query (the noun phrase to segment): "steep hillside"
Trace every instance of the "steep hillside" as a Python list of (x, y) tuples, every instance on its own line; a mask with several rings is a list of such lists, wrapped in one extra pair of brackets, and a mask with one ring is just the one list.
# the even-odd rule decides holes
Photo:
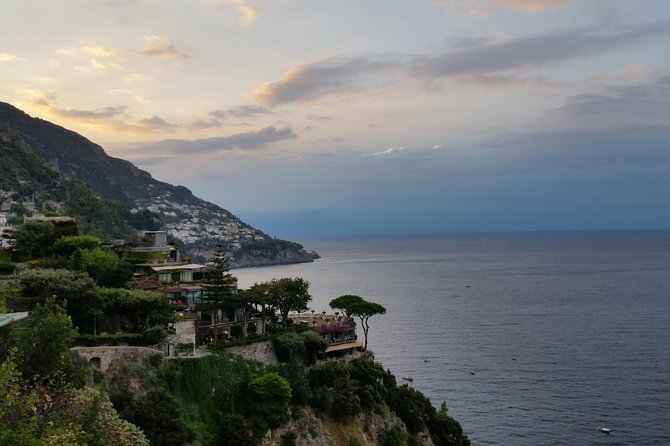
[[(203, 259), (209, 258), (217, 243), (221, 243), (233, 254), (233, 266), (261, 265), (312, 261), (317, 255), (306, 252), (300, 244), (273, 238), (245, 223), (225, 209), (196, 197), (186, 188), (155, 180), (149, 173), (138, 168), (128, 161), (108, 156), (102, 148), (78, 134), (57, 125), (31, 116), (8, 104), (0, 102), (0, 129), (3, 160), (0, 175), (0, 191), (19, 193), (22, 197), (35, 195), (43, 202), (49, 200), (60, 201), (80, 215), (81, 203), (99, 203), (101, 208), (109, 209), (111, 228), (95, 231), (90, 228), (88, 232), (105, 233), (110, 236), (118, 237), (128, 233), (131, 227), (145, 230), (155, 217), (163, 228), (183, 245), (186, 252)], [(91, 222), (98, 217), (85, 220)]]
[[(82, 183), (68, 178), (51, 169), (38, 157), (33, 152), (19, 133), (4, 127), (0, 122), (0, 201), (7, 207), (14, 203), (13, 211), (21, 215), (29, 215), (32, 207), (36, 206), (38, 210), (72, 213), (78, 216), (80, 229), (85, 233), (105, 237), (126, 238), (133, 236), (133, 230), (126, 220), (131, 215), (128, 209), (112, 202), (101, 198)], [(33, 198), (39, 196), (39, 201)]]

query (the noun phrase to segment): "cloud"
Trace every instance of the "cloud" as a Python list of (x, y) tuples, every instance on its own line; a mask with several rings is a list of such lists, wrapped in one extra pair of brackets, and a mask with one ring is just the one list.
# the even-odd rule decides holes
[(123, 68), (121, 66), (113, 62), (101, 62), (94, 58), (92, 58), (87, 61), (87, 65), (83, 66), (81, 65), (75, 66), (75, 70), (85, 73), (101, 73), (111, 69), (117, 71), (121, 70)]
[(60, 108), (56, 107), (45, 100), (41, 99), (41, 100), (30, 101), (32, 105), (46, 109), (53, 114), (62, 117), (88, 121), (93, 120), (107, 119), (117, 117), (125, 112), (125, 106), (112, 107), (110, 106), (90, 110), (66, 108)]
[[(126, 106), (110, 106), (93, 109), (79, 109), (63, 107), (59, 107), (50, 102), (45, 99), (36, 99), (27, 102), (30, 106), (42, 109), (51, 115), (60, 118), (64, 118), (84, 124), (88, 124), (105, 129), (110, 129), (116, 131), (145, 133), (150, 132), (169, 132), (174, 130), (180, 126), (169, 123), (157, 116), (141, 119), (137, 121), (129, 119), (126, 114)], [(49, 99), (56, 99), (52, 97)]]
[(571, 96), (560, 106), (547, 112), (535, 123), (530, 123), (526, 132), (508, 133), (494, 137), (486, 145), (492, 153), (503, 152), (507, 154), (504, 161), (500, 159), (498, 168), (518, 169), (523, 163), (530, 172), (535, 166), (547, 170), (560, 171), (564, 169), (579, 170), (616, 166), (629, 171), (641, 166), (656, 169), (670, 165), (670, 151), (667, 143), (670, 139), (670, 128), (667, 124), (667, 112), (670, 108), (670, 76), (644, 84), (619, 86), (609, 86), (598, 91)]
[(209, 0), (210, 3), (215, 4), (219, 4), (230, 5), (234, 7), (239, 16), (239, 21), (241, 25), (247, 26), (253, 24), (257, 19), (257, 12), (256, 8), (250, 5), (244, 0)]
[(568, 98), (563, 105), (547, 113), (544, 118), (548, 123), (565, 126), (566, 122), (572, 126), (596, 128), (600, 129), (607, 128), (613, 131), (624, 128), (629, 128), (633, 125), (638, 126), (660, 126), (667, 125), (667, 112), (670, 108), (670, 77), (665, 77), (643, 84), (610, 86), (598, 92), (576, 95)]
[(10, 62), (20, 60), (23, 60), (18, 57), (7, 53), (0, 52), (0, 62)]
[(400, 152), (405, 150), (405, 147), (391, 147), (381, 151), (373, 153), (373, 156), (386, 156), (391, 155), (394, 153)]
[(143, 96), (139, 95), (133, 95), (133, 100), (139, 104), (148, 104), (152, 101)]
[(294, 102), (313, 101), (327, 97), (338, 96), (357, 90), (356, 82), (362, 82), (365, 75), (379, 72), (390, 65), (386, 62), (361, 57), (349, 58), (342, 55), (338, 55), (318, 62), (293, 67), (287, 70), (280, 81), (274, 83), (266, 82), (259, 87), (251, 94), (254, 100), (274, 106)]
[(143, 37), (145, 41), (145, 48), (139, 53), (143, 56), (150, 57), (159, 57), (178, 58), (185, 59), (190, 57), (190, 55), (186, 53), (178, 51), (173, 43), (167, 37), (156, 35), (145, 35)]
[(123, 82), (128, 83), (147, 83), (153, 81), (153, 76), (144, 74), (134, 73), (123, 78)]
[(488, 14), (488, 12), (478, 0), (433, 0), (432, 3), (437, 7), (447, 12), (448, 14), (457, 16), (474, 17), (484, 16)]
[(230, 108), (225, 112), (229, 115), (236, 118), (249, 118), (254, 117), (261, 114), (270, 114), (274, 112), (266, 107), (256, 105), (242, 105)]
[(532, 13), (556, 9), (566, 6), (569, 2), (569, 0), (493, 0), (493, 3), (501, 7), (502, 7), (519, 11)]
[(333, 119), (333, 118), (329, 116), (317, 115), (307, 115), (306, 118), (311, 121), (329, 121)]
[(269, 126), (260, 130), (221, 137), (208, 138), (192, 140), (174, 139), (153, 143), (142, 147), (141, 150), (145, 151), (156, 151), (162, 154), (167, 153), (188, 155), (190, 156), (196, 153), (208, 153), (228, 151), (237, 149), (244, 150), (259, 150), (274, 142), (289, 139), (294, 139), (298, 137), (289, 127), (277, 128), (273, 126)]
[(227, 109), (214, 110), (208, 113), (207, 117), (198, 119), (192, 123), (192, 127), (197, 129), (214, 128), (222, 127), (232, 119), (252, 119), (260, 115), (273, 113), (273, 111), (266, 107), (253, 104), (249, 104), (232, 107)]
[(257, 12), (255, 8), (247, 4), (241, 0), (231, 0), (230, 2), (234, 5), (237, 11), (240, 15), (240, 23), (243, 25), (250, 25), (257, 20)]
[(110, 49), (102, 47), (90, 47), (87, 46), (83, 47), (68, 47), (57, 49), (56, 54), (70, 57), (78, 55), (87, 55), (99, 57), (110, 58), (115, 56), (116, 52)]
[(519, 70), (540, 67), (546, 64), (560, 62), (567, 60), (594, 56), (656, 35), (670, 33), (670, 22), (657, 22), (649, 24), (625, 27), (609, 33), (597, 33), (588, 29), (570, 29), (542, 35), (526, 37), (500, 42), (477, 45), (457, 51), (434, 56), (417, 58), (411, 63), (410, 72), (418, 78), (430, 81), (448, 77), (464, 80), (484, 82), (505, 82), (517, 79)]
[(136, 126), (146, 130), (156, 130), (163, 131), (167, 130), (170, 131), (174, 129), (174, 125), (170, 124), (163, 119), (157, 116), (152, 117), (143, 119), (137, 122)]
[(279, 81), (262, 83), (252, 94), (253, 100), (272, 106), (301, 102), (322, 102), (336, 100), (351, 94), (380, 89), (380, 81), (392, 83), (395, 75), (406, 83), (409, 77), (429, 83), (446, 78), (461, 82), (475, 82), (487, 85), (518, 84), (525, 85), (546, 85), (551, 83), (542, 77), (525, 75), (525, 71), (570, 60), (590, 58), (658, 35), (670, 33), (670, 21), (615, 28), (570, 29), (500, 41), (492, 41), (488, 39), (470, 39), (465, 47), (461, 41), (457, 50), (435, 55), (424, 55), (411, 58), (399, 55), (372, 55), (353, 57), (338, 55), (322, 60), (289, 68)]

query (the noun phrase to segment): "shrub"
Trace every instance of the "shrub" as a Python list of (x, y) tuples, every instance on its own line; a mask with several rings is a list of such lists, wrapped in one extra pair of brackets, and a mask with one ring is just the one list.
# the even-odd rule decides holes
[(121, 414), (124, 418), (142, 429), (152, 444), (170, 446), (179, 446), (194, 439), (196, 434), (185, 425), (182, 419), (175, 400), (167, 394), (156, 391), (152, 391), (144, 396), (136, 399)]
[(281, 436), (281, 442), (282, 446), (297, 446), (297, 435), (294, 431), (289, 431)]
[(179, 352), (184, 353), (188, 353), (193, 352), (194, 348), (194, 344), (192, 343), (187, 343), (185, 344), (179, 344)]
[(247, 334), (250, 335), (255, 335), (257, 332), (257, 326), (255, 323), (249, 322), (247, 325)]
[(328, 345), (327, 341), (318, 334), (312, 330), (310, 330), (303, 333), (302, 334), (304, 346), (304, 352), (308, 363), (313, 365), (316, 361), (318, 353), (324, 352)]
[(215, 444), (222, 446), (252, 446), (257, 445), (258, 441), (251, 431), (246, 419), (238, 413), (230, 412), (224, 414), (217, 426), (216, 439)]
[(152, 345), (157, 344), (164, 340), (167, 335), (166, 331), (163, 327), (159, 326), (154, 326), (145, 330), (142, 335), (143, 337), (143, 342), (148, 345)]
[[(299, 364), (294, 361), (287, 364), (280, 365), (277, 369), (278, 373), (288, 382), (291, 387), (292, 393), (292, 403), (295, 405), (301, 405), (307, 403), (311, 395), (310, 388), (305, 376), (304, 368)], [(299, 416), (300, 411), (296, 410), (291, 414), (295, 417)]]
[(289, 404), (291, 397), (291, 388), (288, 382), (278, 374), (274, 372), (269, 372), (255, 379), (249, 383), (249, 395), (252, 413), (259, 417), (271, 427), (276, 427), (286, 418)]
[(346, 388), (348, 389), (341, 390), (336, 393), (331, 408), (330, 415), (336, 420), (342, 421), (348, 418), (358, 415), (362, 410), (360, 398), (354, 393), (353, 388)]
[(235, 325), (230, 328), (230, 333), (231, 337), (236, 338), (241, 338), (242, 336), (242, 327), (238, 325)]
[(92, 335), (79, 335), (76, 340), (76, 345), (87, 346), (91, 346), (108, 345), (112, 346), (119, 345), (131, 345), (136, 346), (145, 344), (143, 335), (138, 333), (124, 333), (122, 334)]
[(436, 411), (429, 400), (420, 392), (412, 388), (405, 384), (404, 386), (396, 387), (390, 396), (390, 408), (402, 419), (410, 433), (417, 433), (423, 431), (430, 419), (435, 416)]
[(16, 265), (15, 265), (11, 263), (0, 263), (0, 274), (13, 274), (16, 269)]
[(273, 338), (275, 351), (277, 357), (280, 362), (288, 362), (291, 360), (304, 353), (304, 338), (299, 334), (292, 332), (286, 332), (278, 335)]
[(399, 425), (396, 424), (392, 426), (381, 435), (379, 444), (382, 446), (406, 446), (408, 443), (408, 435), (406, 431)]

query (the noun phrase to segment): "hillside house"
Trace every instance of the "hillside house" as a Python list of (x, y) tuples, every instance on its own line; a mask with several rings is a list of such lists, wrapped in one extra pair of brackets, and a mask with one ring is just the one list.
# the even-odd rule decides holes
[(115, 250), (120, 253), (121, 257), (125, 260), (136, 265), (138, 272), (142, 271), (144, 266), (150, 266), (155, 264), (176, 263), (180, 262), (180, 255), (177, 248), (167, 243), (167, 231), (143, 231), (141, 240), (130, 242), (121, 241), (116, 243)]
[(363, 345), (357, 341), (356, 324), (353, 318), (344, 317), (338, 313), (334, 315), (329, 315), (324, 312), (320, 314), (303, 314), (292, 317), (293, 322), (311, 326), (328, 344), (327, 348), (318, 358), (319, 361), (337, 360), (349, 360), (357, 357)]
[(205, 273), (211, 269), (211, 268), (205, 265), (195, 264), (175, 264), (171, 265), (151, 266), (151, 270), (158, 275), (159, 281), (162, 283), (177, 282), (189, 282), (200, 281), (205, 278)]
[[(242, 307), (231, 304), (221, 304), (217, 311), (216, 326), (214, 328), (211, 305), (206, 296), (206, 285), (202, 283), (206, 278), (206, 274), (211, 268), (204, 265), (192, 264), (176, 265), (154, 266), (152, 270), (159, 275), (158, 288), (164, 292), (166, 300), (172, 307), (176, 315), (183, 317), (191, 317), (195, 319), (197, 332), (201, 339), (207, 339), (213, 337), (214, 331), (218, 332), (219, 337), (225, 337), (231, 333), (234, 326), (241, 326), (244, 322), (245, 311)], [(260, 324), (260, 317), (249, 318), (246, 322), (254, 325), (257, 330)], [(237, 284), (232, 284), (232, 294), (237, 294)]]

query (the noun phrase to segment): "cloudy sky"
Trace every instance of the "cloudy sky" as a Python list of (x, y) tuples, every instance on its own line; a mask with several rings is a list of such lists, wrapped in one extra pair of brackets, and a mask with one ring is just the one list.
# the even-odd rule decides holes
[(218, 204), (272, 235), (291, 237), (352, 234), (575, 229), (670, 228), (670, 2), (663, 0), (72, 0), (67, 2), (11, 0), (3, 2), (3, 25), (0, 30), (0, 99), (38, 116), (74, 130), (103, 146), (110, 155), (130, 160), (160, 180), (189, 187), (198, 196)]

